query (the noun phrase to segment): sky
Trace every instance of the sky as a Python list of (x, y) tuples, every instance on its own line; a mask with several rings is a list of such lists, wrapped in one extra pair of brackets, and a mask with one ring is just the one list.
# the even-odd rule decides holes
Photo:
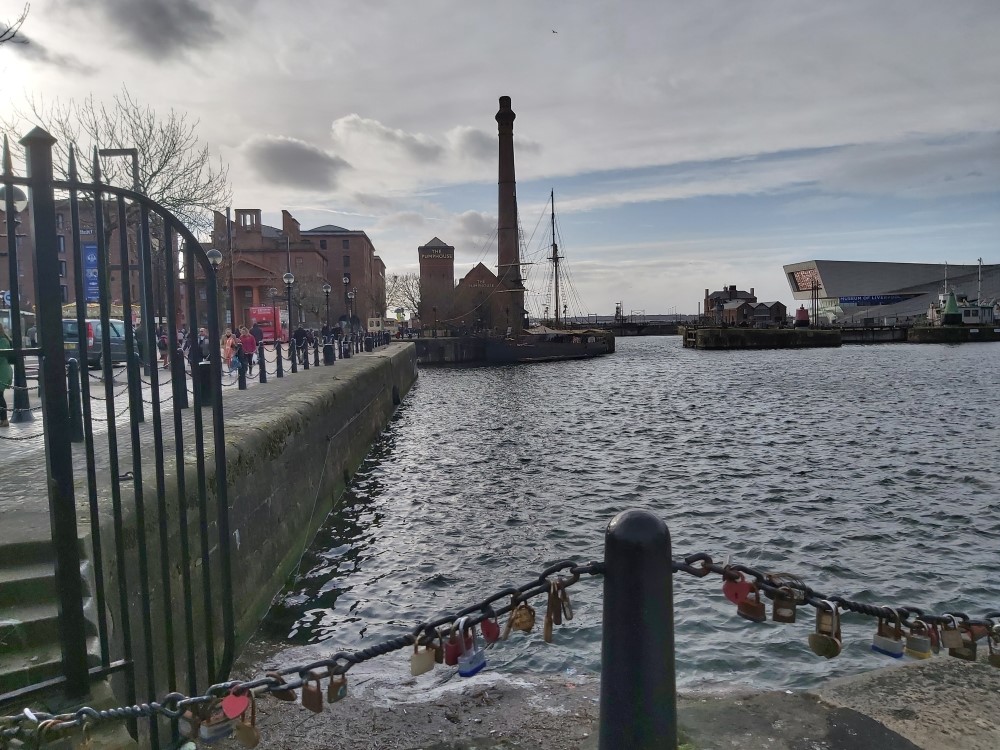
[[(554, 190), (558, 239), (573, 286), (569, 314), (611, 314), (619, 301), (626, 311), (695, 313), (706, 289), (755, 287), (758, 299), (794, 305), (781, 265), (810, 259), (1000, 263), (1000, 4), (996, 0), (728, 1), (635, 0), (628, 3), (564, 0), (482, 3), (465, 0), (380, 1), (136, 0), (34, 0), (22, 31), (30, 43), (0, 47), (0, 107), (13, 108), (28, 95), (108, 101), (123, 89), (160, 111), (181, 110), (199, 121), (198, 135), (230, 168), (234, 208), (261, 208), (266, 223), (279, 226), (283, 207), (308, 228), (329, 223), (367, 232), (390, 273), (416, 272), (418, 247), (436, 236), (455, 247), (457, 277), (480, 261), (496, 267), (497, 98), (512, 97), (519, 210), (532, 312), (547, 304), (548, 196)], [(18, 16), (20, 0), (0, 0), (0, 21)]]

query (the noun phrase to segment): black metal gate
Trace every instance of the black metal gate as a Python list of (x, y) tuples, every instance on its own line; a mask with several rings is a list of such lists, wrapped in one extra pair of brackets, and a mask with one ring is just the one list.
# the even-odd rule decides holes
[[(24, 137), (26, 176), (15, 176), (6, 138), (3, 155), (3, 209), (10, 299), (8, 313), (14, 370), (13, 422), (40, 416), (37, 450), (40, 503), (47, 497), (60, 653), (58, 674), (37, 673), (17, 683), (0, 683), (0, 707), (25, 704), (54, 689), (74, 697), (85, 694), (93, 681), (111, 677), (123, 702), (149, 702), (174, 689), (193, 693), (228, 674), (235, 651), (223, 410), (218, 388), (222, 374), (218, 297), (214, 268), (200, 242), (168, 210), (136, 191), (104, 184), (95, 148), (91, 183), (80, 179), (71, 148), (66, 181), (53, 178), (53, 138), (38, 127)], [(32, 347), (23, 330), (27, 302), (33, 299), (37, 345)], [(26, 365), (38, 362), (37, 404), (33, 406)], [(32, 448), (9, 437), (0, 451), (19, 449), (31, 460)], [(159, 733), (153, 723), (140, 729), (154, 748), (159, 745)], [(33, 264), (34, 285), (23, 283), (25, 264)], [(3, 486), (4, 493), (23, 491), (31, 503), (29, 489)]]

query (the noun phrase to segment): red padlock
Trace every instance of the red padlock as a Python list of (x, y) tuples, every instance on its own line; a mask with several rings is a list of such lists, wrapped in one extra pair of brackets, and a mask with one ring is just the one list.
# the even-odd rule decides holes
[(725, 596), (731, 602), (738, 605), (746, 601), (754, 589), (754, 584), (746, 580), (743, 574), (737, 571), (736, 574), (740, 577), (736, 580), (726, 578), (723, 584), (722, 589)]
[(464, 633), (465, 647), (463, 650), (457, 630), (457, 623), (453, 623), (448, 640), (445, 644), (444, 655), (445, 664), (452, 666), (457, 666), (459, 657), (466, 651), (470, 651), (473, 645), (471, 633)]
[(481, 630), (485, 641), (489, 644), (494, 643), (500, 639), (501, 629), (497, 620), (495, 613), (491, 607), (483, 609), (486, 616), (480, 623)]

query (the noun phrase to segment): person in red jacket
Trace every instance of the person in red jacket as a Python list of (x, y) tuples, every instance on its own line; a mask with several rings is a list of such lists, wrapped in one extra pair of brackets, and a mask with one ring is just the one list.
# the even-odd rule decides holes
[(254, 355), (257, 349), (255, 338), (244, 325), (240, 330), (240, 336), (243, 352), (244, 361), (249, 375), (253, 376)]

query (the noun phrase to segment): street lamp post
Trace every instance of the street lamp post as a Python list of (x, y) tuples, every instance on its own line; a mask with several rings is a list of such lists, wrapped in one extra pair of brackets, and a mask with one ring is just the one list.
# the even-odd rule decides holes
[(329, 304), (329, 300), (330, 294), (332, 290), (332, 286), (328, 283), (324, 283), (322, 287), (325, 296), (326, 306), (326, 324), (327, 330), (329, 333), (330, 321)]
[(287, 293), (287, 299), (289, 327), (289, 350), (291, 357), (291, 371), (294, 375), (297, 371), (296, 357), (297, 353), (296, 348), (293, 344), (293, 339), (291, 335), (291, 327), (292, 297), (292, 289), (295, 279), (294, 275), (289, 271), (281, 277), (286, 285)]
[(276, 299), (278, 295), (278, 290), (272, 286), (268, 291), (269, 296), (272, 302), (272, 326), (273, 342), (277, 343), (279, 339), (280, 329), (280, 322), (278, 318), (276, 306)]

